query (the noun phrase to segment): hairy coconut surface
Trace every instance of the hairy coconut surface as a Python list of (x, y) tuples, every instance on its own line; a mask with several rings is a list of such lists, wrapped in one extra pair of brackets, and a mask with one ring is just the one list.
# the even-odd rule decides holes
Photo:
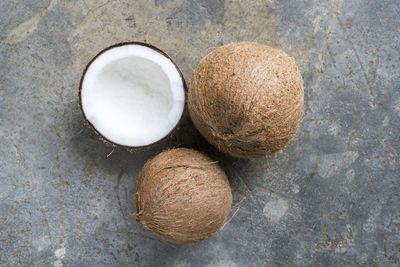
[(79, 97), (81, 110), (86, 120), (104, 140), (116, 145), (126, 147), (130, 149), (145, 147), (157, 142), (169, 135), (174, 129), (182, 117), (185, 103), (185, 90), (186, 86), (180, 70), (168, 55), (161, 50), (147, 43), (135, 42), (127, 42), (108, 47), (95, 56), (85, 69), (81, 79)]
[(302, 78), (294, 60), (282, 51), (262, 44), (247, 42), (230, 44), (216, 49), (203, 59), (192, 75), (188, 96), (188, 106), (191, 118), (197, 128), (207, 141), (222, 151), (234, 157), (249, 158), (266, 156), (282, 149), (294, 136), (303, 116), (303, 104), (304, 94)]
[(147, 162), (140, 173), (136, 189), (136, 220), (142, 224), (144, 228), (151, 231), (156, 235), (161, 238), (174, 243), (188, 243), (202, 240), (217, 232), (223, 224), (230, 211), (232, 198), (229, 182), (226, 175), (217, 163), (198, 151), (184, 148), (179, 148), (163, 152)]

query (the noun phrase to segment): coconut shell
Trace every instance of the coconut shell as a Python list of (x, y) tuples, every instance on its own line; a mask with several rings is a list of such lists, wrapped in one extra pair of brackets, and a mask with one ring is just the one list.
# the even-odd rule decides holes
[(282, 51), (262, 44), (247, 42), (230, 44), (216, 49), (204, 58), (193, 73), (188, 94), (188, 106), (190, 115), (194, 124), (207, 141), (222, 151), (232, 156), (242, 158), (249, 158), (260, 157), (275, 153), (285, 147), (294, 136), (303, 116), (303, 105), (304, 99), (303, 80), (294, 60)]
[(180, 69), (173, 59), (165, 52), (159, 48), (153, 45), (146, 42), (134, 41), (130, 41), (128, 42), (123, 42), (112, 45), (104, 49), (94, 56), (90, 61), (85, 67), (82, 74), (79, 85), (79, 108), (84, 118), (85, 125), (93, 129), (103, 142), (111, 145), (115, 148), (124, 148), (130, 152), (134, 152), (140, 150), (145, 150), (156, 144), (160, 143), (172, 135), (176, 131), (180, 121), (182, 120), (184, 112), (183, 111), (179, 121), (172, 130), (161, 139), (151, 144), (143, 146), (126, 146), (112, 141), (107, 138), (101, 134), (91, 122), (87, 118), (83, 108), (82, 101), (82, 87), (85, 76), (89, 68), (94, 61), (101, 55), (109, 50), (122, 46), (129, 45), (141, 45), (150, 48), (168, 58), (175, 66), (182, 80), (183, 85), (185, 93), (185, 97), (186, 99), (187, 86), (184, 78), (182, 73)]
[(157, 236), (165, 240), (175, 243), (187, 243), (199, 241), (209, 237), (220, 229), (229, 213), (231, 207), (232, 197), (229, 182), (226, 175), (217, 163), (198, 151), (184, 148), (178, 148), (161, 153), (146, 163), (140, 173), (136, 188), (136, 219), (146, 229), (151, 231)]

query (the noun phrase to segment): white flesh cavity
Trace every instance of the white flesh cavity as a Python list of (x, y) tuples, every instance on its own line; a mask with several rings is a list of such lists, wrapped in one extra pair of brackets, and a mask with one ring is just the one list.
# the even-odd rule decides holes
[(148, 145), (158, 141), (167, 135), (178, 124), (184, 109), (184, 85), (178, 70), (171, 60), (154, 49), (138, 44), (129, 44), (110, 49), (98, 56), (87, 69), (81, 88), (81, 98), (82, 108), (87, 119), (96, 129), (103, 136), (114, 143), (125, 146), (135, 147)]

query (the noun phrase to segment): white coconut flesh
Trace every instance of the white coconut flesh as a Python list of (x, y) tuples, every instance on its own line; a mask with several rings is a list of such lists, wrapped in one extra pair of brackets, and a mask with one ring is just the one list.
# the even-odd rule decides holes
[(131, 147), (145, 146), (156, 142), (169, 134), (179, 122), (184, 109), (185, 98), (184, 93), (184, 83), (179, 71), (170, 59), (153, 48), (138, 44), (129, 44), (108, 49), (102, 53), (91, 63), (86, 72), (81, 87), (81, 105), (86, 118), (103, 137), (116, 144)]

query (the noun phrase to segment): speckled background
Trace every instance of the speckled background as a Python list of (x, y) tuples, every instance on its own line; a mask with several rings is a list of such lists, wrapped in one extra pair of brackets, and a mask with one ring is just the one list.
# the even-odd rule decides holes
[[(0, 266), (319, 266), (398, 266), (400, 262), (400, 39), (400, 2), (396, 0), (306, 0), (258, 0), (250, 1), (228, 0), (157, 0), (153, 1), (105, 0), (1, 0), (0, 8)], [(218, 46), (236, 41), (256, 41), (280, 48), (296, 59), (305, 81), (305, 116), (296, 137), (287, 148), (272, 157), (250, 160), (239, 160), (225, 156), (208, 145), (193, 126), (186, 114), (178, 132), (163, 143), (147, 151), (132, 153), (118, 149), (107, 158), (112, 148), (102, 143), (91, 129), (85, 127), (78, 106), (78, 84), (83, 67), (98, 51), (111, 44), (123, 41), (145, 39), (163, 49), (180, 65), (187, 82), (193, 70), (203, 57)], [(138, 173), (145, 161), (166, 148), (176, 146), (192, 147), (201, 150), (220, 162), (230, 178), (234, 201), (227, 225), (216, 235), (200, 243), (187, 245), (173, 245), (158, 239), (134, 222), (134, 193)]]

